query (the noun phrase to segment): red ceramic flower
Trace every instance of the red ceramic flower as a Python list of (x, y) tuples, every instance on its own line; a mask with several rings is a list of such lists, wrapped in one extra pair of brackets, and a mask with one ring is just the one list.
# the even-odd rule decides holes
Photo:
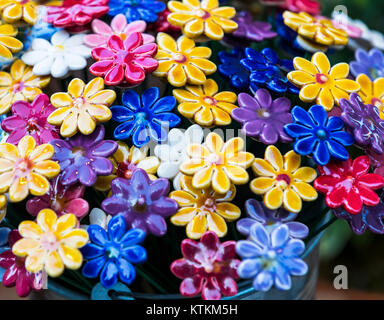
[(237, 285), (235, 279), (238, 279), (237, 268), (240, 262), (236, 257), (235, 245), (236, 241), (227, 241), (221, 244), (215, 232), (209, 231), (202, 236), (199, 243), (190, 239), (184, 239), (181, 244), (181, 250), (184, 258), (176, 260), (172, 263), (170, 268), (174, 275), (183, 280), (180, 286), (180, 293), (184, 296), (197, 296), (201, 291), (203, 300), (219, 300), (222, 294), (226, 296), (232, 296), (237, 294)]
[[(2, 282), (5, 287), (12, 287), (16, 285), (16, 292), (20, 297), (24, 297), (28, 296), (32, 289), (38, 291), (42, 289), (43, 285), (43, 278), (41, 272), (36, 273), (32, 273), (26, 270), (25, 265), (25, 258), (18, 257), (13, 254), (11, 249), (9, 250), (5, 251), (0, 254), (0, 267), (6, 270), (3, 276)], [(8, 239), (9, 243), (9, 247), (12, 248), (15, 242), (22, 238), (17, 230), (12, 230), (9, 234)]]
[(172, 12), (171, 11), (167, 9), (158, 14), (158, 18), (154, 24), (149, 25), (149, 28), (157, 33), (160, 32), (164, 32), (175, 36), (176, 38), (181, 32), (181, 28), (170, 24), (167, 19), (168, 15)]
[(49, 208), (53, 210), (59, 216), (69, 213), (74, 214), (79, 220), (87, 214), (89, 210), (88, 202), (82, 198), (85, 190), (84, 186), (80, 184), (76, 184), (64, 186), (60, 180), (61, 176), (58, 176), (50, 181), (50, 186), (49, 191), (45, 195), (33, 198), (27, 201), (26, 208), (29, 214), (36, 216), (42, 209)]
[(312, 15), (318, 15), (320, 12), (320, 3), (316, 0), (286, 0), (284, 4), (281, 6), (285, 9), (288, 9), (289, 11), (298, 12), (296, 13), (304, 11)]
[(370, 166), (370, 162), (368, 156), (361, 156), (353, 160), (349, 159), (343, 162), (334, 162), (318, 168), (320, 172), (321, 176), (314, 181), (314, 187), (320, 192), (326, 195), (325, 200), (328, 207), (333, 208), (344, 206), (345, 210), (352, 214), (357, 214), (361, 212), (363, 205), (370, 206), (374, 206), (379, 203), (380, 198), (373, 190), (384, 187), (384, 178), (378, 174), (372, 173), (368, 173)]
[(112, 35), (108, 41), (107, 48), (99, 47), (92, 49), (92, 56), (97, 62), (92, 65), (89, 70), (93, 75), (104, 77), (106, 85), (116, 85), (124, 83), (130, 85), (135, 85), (140, 83), (145, 79), (145, 75), (152, 72), (158, 68), (158, 61), (154, 57), (157, 52), (157, 45), (154, 43), (143, 44), (143, 39), (142, 34), (138, 32), (134, 32), (127, 37), (124, 41), (116, 35)]
[(56, 27), (64, 28), (82, 26), (88, 25), (93, 19), (101, 17), (109, 11), (108, 0), (64, 0), (61, 6), (51, 6), (47, 7), (47, 14), (45, 18), (47, 22), (52, 24)]
[(2, 129), (10, 134), (7, 139), (7, 142), (13, 144), (17, 145), (18, 143), (24, 136), (29, 135), (33, 137), (38, 145), (51, 142), (51, 140), (60, 138), (58, 128), (46, 122), (48, 117), (55, 109), (50, 103), (48, 95), (43, 94), (39, 94), (33, 101), (31, 104), (26, 101), (16, 101), (11, 108), (13, 115), (6, 118), (1, 122)]

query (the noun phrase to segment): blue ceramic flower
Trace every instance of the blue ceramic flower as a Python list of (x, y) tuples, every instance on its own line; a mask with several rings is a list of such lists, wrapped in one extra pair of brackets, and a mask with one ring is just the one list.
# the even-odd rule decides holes
[(131, 90), (125, 91), (122, 97), (123, 106), (115, 106), (111, 107), (112, 115), (112, 119), (120, 123), (114, 130), (114, 137), (119, 140), (125, 140), (131, 137), (134, 145), (139, 148), (147, 144), (151, 139), (157, 142), (162, 142), (166, 141), (169, 129), (177, 126), (180, 122), (180, 118), (170, 111), (176, 106), (176, 99), (172, 96), (167, 96), (160, 98), (160, 93), (158, 87), (153, 87), (146, 90), (140, 97), (135, 91)]
[(360, 74), (366, 74), (372, 81), (380, 77), (384, 77), (384, 55), (382, 51), (376, 48), (374, 48), (367, 52), (362, 49), (357, 49), (355, 53), (355, 60), (350, 63), (351, 72), (356, 78)]
[(218, 57), (221, 64), (218, 67), (220, 74), (225, 78), (229, 79), (231, 82), (231, 86), (236, 89), (241, 90), (247, 90), (248, 92), (249, 86), (249, 71), (240, 63), (241, 59), (245, 58), (244, 49), (237, 47), (230, 52), (222, 51), (218, 52)]
[(354, 140), (353, 136), (343, 130), (344, 126), (344, 122), (340, 117), (334, 116), (327, 118), (327, 113), (322, 105), (314, 105), (307, 111), (296, 105), (291, 111), (293, 123), (285, 125), (284, 129), (287, 134), (293, 138), (296, 139), (293, 146), (294, 151), (299, 154), (304, 156), (312, 154), (315, 162), (319, 165), (326, 165), (330, 161), (331, 157), (337, 160), (344, 161), (349, 158), (348, 151), (344, 148), (353, 144)]
[(237, 270), (238, 274), (241, 278), (253, 279), (253, 286), (255, 290), (267, 292), (273, 285), (280, 290), (289, 290), (291, 287), (291, 276), (301, 276), (306, 274), (308, 270), (306, 263), (299, 256), (304, 252), (305, 246), (304, 241), (297, 239), (293, 239), (289, 237), (289, 228), (285, 225), (278, 226), (269, 233), (261, 223), (257, 223), (251, 227), (249, 240), (242, 240), (237, 242), (236, 247), (237, 254), (243, 258)]
[(298, 88), (289, 82), (286, 76), (287, 72), (294, 70), (292, 61), (288, 59), (281, 60), (273, 49), (269, 48), (265, 48), (259, 52), (251, 48), (245, 48), (245, 58), (241, 60), (241, 64), (248, 70), (250, 71), (250, 89), (254, 94), (259, 88), (263, 87), (267, 88), (277, 93), (281, 94), (288, 92), (295, 94), (299, 94), (299, 88)]
[(240, 219), (237, 223), (237, 228), (239, 232), (245, 236), (249, 236), (250, 232), (252, 226), (260, 222), (266, 229), (269, 233), (270, 232), (277, 227), (276, 226), (283, 224), (287, 226), (289, 230), (290, 237), (295, 238), (303, 239), (307, 236), (309, 231), (308, 227), (304, 224), (299, 222), (293, 221), (297, 216), (297, 214), (288, 211), (283, 208), (275, 210), (271, 210), (266, 208), (263, 201), (258, 201), (254, 199), (248, 199), (245, 203), (245, 209), (247, 217)]
[(110, 288), (117, 284), (118, 278), (128, 285), (132, 283), (136, 276), (136, 271), (133, 264), (143, 263), (147, 258), (146, 250), (138, 244), (144, 241), (146, 235), (144, 231), (140, 229), (131, 229), (127, 231), (125, 220), (122, 216), (118, 215), (109, 220), (107, 232), (101, 226), (93, 224), (89, 226), (87, 230), (90, 240), (88, 244), (81, 249), (84, 258), (88, 260), (82, 270), (84, 276), (90, 278), (97, 278), (100, 273), (100, 283), (106, 288)]
[(116, 16), (118, 14), (124, 14), (129, 22), (140, 20), (143, 20), (149, 23), (153, 23), (157, 21), (158, 16), (157, 14), (165, 10), (166, 6), (164, 2), (153, 0), (109, 0), (109, 10), (108, 15), (112, 16)]

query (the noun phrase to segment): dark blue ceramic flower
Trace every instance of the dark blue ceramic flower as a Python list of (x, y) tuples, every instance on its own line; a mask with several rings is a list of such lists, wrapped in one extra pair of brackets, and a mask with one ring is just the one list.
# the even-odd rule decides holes
[(295, 140), (293, 147), (295, 152), (303, 156), (312, 154), (315, 162), (319, 165), (326, 165), (330, 161), (331, 157), (337, 160), (344, 161), (349, 158), (348, 151), (344, 148), (353, 144), (354, 140), (353, 136), (343, 130), (344, 126), (344, 122), (340, 117), (334, 116), (327, 118), (327, 113), (322, 105), (314, 105), (307, 111), (298, 106), (294, 107), (291, 112), (293, 123), (284, 126), (285, 132)]
[(283, 208), (275, 210), (271, 210), (265, 207), (263, 201), (258, 201), (254, 199), (248, 199), (245, 203), (245, 210), (247, 214), (247, 217), (240, 219), (237, 223), (237, 228), (239, 232), (245, 236), (249, 236), (250, 232), (252, 226), (260, 222), (269, 232), (276, 228), (276, 226), (283, 224), (287, 226), (289, 230), (290, 237), (295, 238), (303, 239), (307, 236), (309, 230), (307, 226), (300, 222), (292, 221), (296, 218), (297, 214), (288, 211)]
[(293, 94), (298, 94), (300, 89), (289, 82), (286, 76), (287, 72), (294, 70), (293, 64), (291, 60), (285, 59), (281, 60), (273, 49), (269, 48), (265, 48), (259, 52), (251, 48), (245, 48), (245, 58), (241, 60), (241, 64), (248, 70), (250, 71), (250, 89), (253, 94), (260, 88), (265, 87), (277, 93), (282, 94), (288, 91)]
[(124, 14), (129, 22), (140, 20), (143, 20), (149, 23), (156, 22), (158, 16), (157, 14), (165, 10), (166, 6), (164, 2), (153, 0), (109, 0), (109, 10), (108, 15), (112, 16), (116, 16), (118, 14)]
[(218, 57), (221, 64), (218, 67), (220, 74), (231, 81), (231, 86), (236, 89), (241, 90), (249, 90), (249, 71), (239, 62), (245, 57), (244, 53), (244, 49), (237, 47), (230, 52), (222, 51), (218, 52)]
[(139, 148), (147, 144), (151, 139), (157, 142), (164, 142), (167, 138), (168, 130), (176, 126), (180, 123), (180, 118), (175, 114), (170, 111), (176, 106), (176, 99), (172, 96), (167, 96), (160, 98), (160, 93), (158, 87), (153, 87), (146, 90), (140, 97), (135, 91), (131, 90), (125, 91), (122, 97), (123, 106), (115, 106), (111, 107), (112, 115), (112, 119), (120, 123), (114, 130), (114, 137), (119, 140), (125, 140), (131, 137), (134, 145)]
[(365, 74), (370, 77), (372, 81), (380, 77), (384, 77), (384, 55), (382, 51), (376, 48), (374, 48), (367, 52), (362, 49), (357, 49), (355, 53), (355, 60), (350, 63), (351, 72), (356, 78), (360, 74)]
[(88, 244), (81, 249), (84, 258), (88, 260), (82, 270), (84, 276), (90, 278), (97, 278), (100, 273), (100, 283), (106, 288), (111, 288), (117, 283), (118, 279), (127, 284), (131, 284), (136, 276), (136, 271), (133, 265), (146, 261), (147, 255), (145, 248), (139, 245), (145, 238), (146, 234), (142, 229), (131, 229), (127, 231), (125, 220), (122, 216), (118, 215), (110, 220), (107, 231), (98, 225), (90, 225), (87, 230), (90, 240)]
[(237, 242), (236, 247), (237, 254), (243, 258), (237, 270), (239, 277), (247, 279), (253, 278), (253, 286), (255, 290), (267, 292), (273, 285), (280, 290), (289, 290), (291, 287), (291, 276), (301, 276), (306, 274), (308, 270), (306, 263), (299, 256), (304, 252), (305, 246), (304, 241), (297, 239), (292, 239), (289, 235), (289, 228), (285, 225), (279, 225), (269, 233), (261, 223), (257, 223), (251, 227), (248, 240), (242, 240)]

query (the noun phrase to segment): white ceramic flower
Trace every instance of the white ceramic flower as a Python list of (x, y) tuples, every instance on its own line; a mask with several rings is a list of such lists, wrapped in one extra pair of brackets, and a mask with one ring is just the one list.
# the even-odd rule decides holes
[(182, 175), (179, 171), (180, 164), (189, 158), (186, 153), (188, 145), (194, 143), (198, 144), (202, 143), (204, 134), (202, 129), (199, 125), (195, 124), (184, 131), (176, 128), (171, 129), (168, 135), (167, 143), (156, 146), (154, 150), (155, 155), (160, 159), (161, 163), (157, 170), (157, 175), (162, 178), (173, 179), (173, 185), (176, 190), (180, 190), (180, 179)]
[(78, 34), (71, 37), (65, 30), (61, 30), (53, 34), (50, 42), (41, 38), (34, 39), (31, 45), (31, 49), (22, 56), (22, 60), (29, 65), (33, 65), (33, 73), (37, 75), (47, 75), (51, 74), (53, 78), (61, 78), (66, 76), (69, 71), (80, 70), (84, 69), (87, 65), (86, 59), (91, 56), (91, 49), (84, 45), (83, 42), (84, 34)]
[[(104, 211), (98, 208), (93, 208), (90, 213), (89, 216), (90, 225), (93, 224), (99, 225), (100, 226), (104, 229), (106, 230), (109, 222), (110, 221), (112, 217), (111, 215), (107, 215)], [(90, 226), (88, 225), (82, 225), (80, 226), (84, 229), (86, 229)]]

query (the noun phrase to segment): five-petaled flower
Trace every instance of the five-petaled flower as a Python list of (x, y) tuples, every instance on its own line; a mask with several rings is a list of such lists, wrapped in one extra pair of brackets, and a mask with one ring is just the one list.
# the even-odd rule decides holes
[(238, 275), (236, 270), (240, 262), (236, 257), (235, 241), (228, 241), (221, 243), (214, 232), (208, 231), (201, 238), (199, 242), (189, 239), (184, 239), (181, 244), (181, 250), (184, 257), (177, 260), (172, 263), (170, 269), (175, 276), (183, 280), (180, 285), (180, 292), (183, 296), (192, 297), (201, 293), (203, 300), (219, 300), (222, 295), (227, 296), (233, 296), (237, 294), (237, 288), (236, 279), (238, 279)]
[(344, 207), (345, 210), (352, 214), (357, 214), (361, 212), (363, 205), (370, 206), (375, 206), (380, 202), (380, 198), (373, 190), (383, 188), (384, 184), (384, 178), (376, 173), (368, 173), (370, 166), (370, 159), (366, 156), (360, 156), (353, 160), (350, 157), (347, 161), (339, 162), (332, 162), (325, 166), (319, 166), (320, 176), (314, 182), (314, 187), (320, 192), (325, 194), (325, 201), (328, 207), (333, 208)]

